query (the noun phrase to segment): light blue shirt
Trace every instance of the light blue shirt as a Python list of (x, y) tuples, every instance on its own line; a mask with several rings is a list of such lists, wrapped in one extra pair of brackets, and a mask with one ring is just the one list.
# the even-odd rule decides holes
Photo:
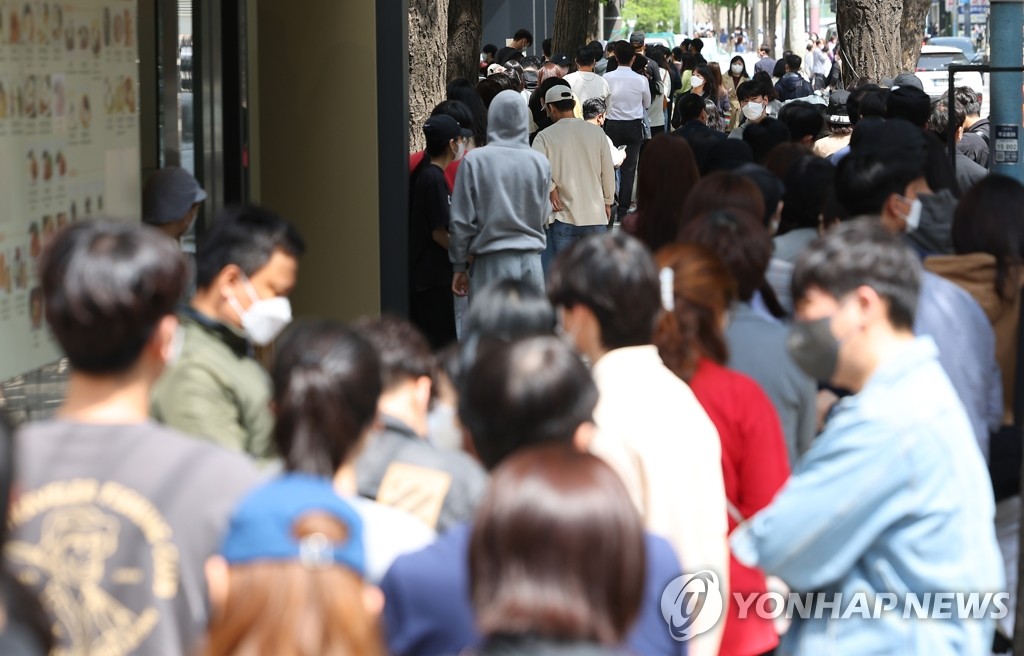
[(879, 367), (859, 393), (841, 400), (825, 429), (794, 469), (792, 476), (770, 505), (734, 531), (730, 544), (738, 561), (782, 578), (795, 592), (890, 593), (900, 594), (896, 611), (880, 619), (850, 618), (838, 620), (825, 611), (820, 618), (795, 619), (784, 639), (782, 653), (803, 656), (860, 654), (925, 655), (990, 654), (995, 621), (987, 617), (975, 620), (903, 618), (904, 594), (911, 592), (1003, 592), (1005, 583), (994, 528), (994, 502), (988, 474), (963, 407), (937, 360), (937, 348), (929, 337), (919, 337)]
[(979, 447), (987, 460), (989, 449), (989, 431), (999, 429), (1003, 415), (1002, 380), (999, 366), (995, 358), (995, 338), (991, 324), (981, 307), (969, 293), (955, 284), (928, 271), (922, 271), (920, 296), (914, 324), (914, 334), (931, 336), (938, 347), (938, 359), (963, 404)]

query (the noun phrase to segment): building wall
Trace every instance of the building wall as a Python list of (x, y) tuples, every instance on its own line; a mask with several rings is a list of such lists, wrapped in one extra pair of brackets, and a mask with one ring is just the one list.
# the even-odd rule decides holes
[(531, 31), (534, 36), (534, 46), (526, 50), (527, 54), (542, 55), (541, 44), (543, 39), (552, 36), (556, 0), (483, 0), (483, 35), (482, 44), (492, 43), (500, 49), (505, 45), (506, 39), (511, 39), (517, 29), (525, 28)]
[(292, 219), (304, 236), (308, 246), (292, 301), (296, 316), (324, 316), (345, 320), (380, 311), (380, 270), (375, 53), (375, 2), (326, 2), (314, 0), (256, 0), (257, 38), (250, 56), (256, 123), (252, 125), (256, 201)]

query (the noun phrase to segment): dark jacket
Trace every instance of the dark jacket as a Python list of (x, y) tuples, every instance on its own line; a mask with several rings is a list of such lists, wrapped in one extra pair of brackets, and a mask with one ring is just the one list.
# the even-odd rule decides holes
[(682, 137), (688, 141), (695, 138), (709, 138), (723, 140), (726, 138), (726, 134), (708, 127), (698, 119), (693, 119), (683, 124), (679, 129), (675, 130), (672, 134), (676, 136)]
[(957, 144), (958, 151), (977, 164), (985, 168), (989, 168), (990, 156), (990, 148), (981, 134), (977, 133), (965, 132), (960, 140)]
[(969, 129), (965, 130), (965, 134), (976, 134), (982, 138), (988, 146), (991, 146), (990, 135), (990, 123), (988, 118), (982, 118), (974, 123)]
[(775, 90), (779, 100), (784, 102), (790, 100), (806, 97), (813, 94), (813, 90), (811, 84), (797, 73), (793, 72), (788, 72), (775, 84)]

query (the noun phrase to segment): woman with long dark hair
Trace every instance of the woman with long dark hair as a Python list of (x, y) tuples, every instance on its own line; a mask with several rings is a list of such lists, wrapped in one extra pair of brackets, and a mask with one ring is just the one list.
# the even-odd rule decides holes
[(627, 216), (622, 228), (637, 237), (653, 251), (675, 240), (684, 220), (685, 215), (683, 210), (690, 190), (698, 183), (699, 173), (693, 153), (685, 139), (669, 135), (661, 135), (648, 142), (642, 153), (638, 169), (637, 211)]
[(457, 78), (448, 83), (446, 90), (446, 100), (456, 100), (461, 102), (470, 110), (472, 117), (472, 128), (473, 134), (472, 147), (481, 147), (487, 144), (487, 110), (473, 83), (463, 78)]
[(470, 592), (484, 642), (477, 652), (479, 656), (560, 655), (612, 656), (626, 653), (619, 647), (640, 611), (646, 564), (642, 521), (618, 475), (596, 456), (580, 452), (567, 445), (532, 447), (509, 457), (492, 475), (491, 487), (478, 512), (470, 541)]

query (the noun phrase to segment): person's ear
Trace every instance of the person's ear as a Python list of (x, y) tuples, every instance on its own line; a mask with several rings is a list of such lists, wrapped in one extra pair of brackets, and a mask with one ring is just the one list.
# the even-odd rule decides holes
[(150, 338), (149, 343), (150, 348), (157, 354), (161, 362), (165, 364), (173, 360), (176, 355), (174, 351), (177, 347), (177, 335), (179, 324), (177, 317), (173, 314), (169, 314), (162, 318), (158, 323)]
[(414, 394), (417, 407), (426, 410), (430, 405), (432, 386), (432, 380), (430, 376), (419, 376), (413, 383)]
[(210, 603), (212, 608), (212, 616), (216, 617), (226, 609), (230, 588), (229, 582), (230, 578), (229, 567), (225, 559), (219, 555), (213, 555), (206, 560), (204, 569)]
[(592, 443), (596, 435), (596, 425), (591, 421), (587, 421), (580, 424), (577, 428), (573, 436), (573, 446), (579, 451), (584, 453), (589, 452)]
[(377, 620), (382, 614), (385, 602), (385, 598), (381, 589), (373, 585), (365, 584), (362, 590), (362, 603), (367, 614), (372, 620)]
[(228, 264), (219, 272), (214, 280), (214, 284), (219, 291), (221, 298), (226, 301), (230, 294), (232, 289), (243, 280), (244, 275), (240, 267), (236, 264)]
[(800, 139), (800, 143), (805, 146), (810, 147), (814, 144), (814, 139), (813, 135), (806, 135)]
[(903, 200), (899, 194), (891, 193), (883, 204), (882, 219), (883, 224), (890, 232), (901, 233), (905, 231), (906, 225), (905, 217), (908, 211)]

